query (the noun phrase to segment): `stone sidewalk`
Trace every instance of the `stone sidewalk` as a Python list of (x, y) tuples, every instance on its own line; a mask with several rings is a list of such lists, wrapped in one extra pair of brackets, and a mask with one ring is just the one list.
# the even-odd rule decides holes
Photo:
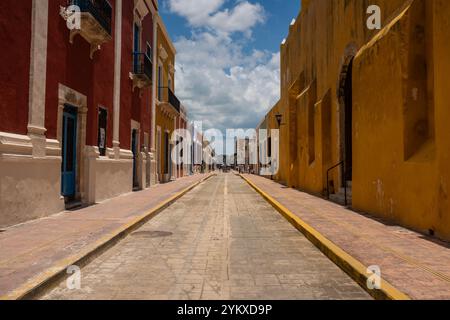
[(242, 175), (246, 178), (328, 239), (366, 266), (378, 265), (381, 269), (382, 278), (413, 299), (450, 299), (450, 244), (426, 236), (395, 225), (390, 225), (367, 215), (362, 215), (330, 202), (296, 190), (288, 188), (265, 178), (253, 175)]
[(119, 232), (132, 225), (151, 211), (181, 192), (207, 178), (209, 174), (201, 174), (187, 177), (170, 183), (155, 186), (143, 191), (132, 193), (109, 200), (99, 204), (75, 211), (66, 211), (56, 215), (11, 227), (0, 233), (0, 298), (17, 298), (17, 293), (42, 281), (48, 276), (58, 271), (56, 269), (76, 258), (82, 258), (83, 252), (89, 252), (92, 247), (108, 241)]

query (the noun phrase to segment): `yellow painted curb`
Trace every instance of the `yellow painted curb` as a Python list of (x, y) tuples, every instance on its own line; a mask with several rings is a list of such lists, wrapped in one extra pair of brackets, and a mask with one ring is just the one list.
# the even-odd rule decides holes
[(59, 261), (54, 265), (11, 292), (3, 296), (0, 296), (0, 300), (12, 300), (31, 299), (52, 282), (57, 280), (60, 276), (64, 275), (68, 267), (74, 265), (82, 266), (88, 263), (90, 258), (93, 258), (104, 250), (108, 248), (127, 235), (144, 224), (163, 210), (190, 191), (202, 183), (216, 174), (210, 174), (169, 198), (158, 205), (112, 232), (106, 235), (92, 244), (82, 249), (79, 253)]
[(375, 290), (370, 290), (367, 286), (367, 281), (370, 275), (367, 272), (367, 268), (361, 262), (350, 255), (320, 233), (272, 197), (257, 186), (247, 178), (240, 174), (240, 177), (245, 181), (265, 199), (311, 242), (327, 256), (331, 260), (353, 279), (374, 298), (378, 300), (410, 300), (410, 297), (393, 286), (385, 280), (381, 278), (381, 289)]

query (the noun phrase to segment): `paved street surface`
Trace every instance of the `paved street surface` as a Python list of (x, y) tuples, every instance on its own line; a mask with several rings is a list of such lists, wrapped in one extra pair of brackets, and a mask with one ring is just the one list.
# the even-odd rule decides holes
[(158, 185), (145, 190), (124, 195), (89, 207), (74, 211), (68, 211), (8, 228), (5, 232), (0, 232), (0, 297), (14, 292), (19, 288), (40, 282), (35, 280), (43, 276), (48, 277), (48, 273), (58, 270), (60, 264), (62, 269), (67, 261), (74, 257), (82, 256), (100, 241), (104, 241), (120, 230), (125, 226), (183, 190), (204, 179), (208, 176), (199, 174), (179, 179), (171, 183)]
[(248, 179), (312, 227), (352, 256), (367, 266), (377, 265), (381, 268), (382, 277), (395, 287), (414, 299), (450, 299), (450, 244), (384, 221), (373, 218), (369, 215), (360, 214), (333, 203), (296, 190), (287, 188), (273, 181), (254, 175), (243, 175)]
[(82, 269), (81, 290), (68, 290), (65, 280), (41, 298), (48, 299), (370, 299), (369, 295), (328, 259), (241, 179), (233, 174), (221, 174), (203, 183), (153, 219)]

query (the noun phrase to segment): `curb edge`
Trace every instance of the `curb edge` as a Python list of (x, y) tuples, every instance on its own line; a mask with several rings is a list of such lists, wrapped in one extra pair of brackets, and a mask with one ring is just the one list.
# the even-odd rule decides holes
[(55, 282), (64, 275), (67, 268), (72, 265), (77, 265), (83, 266), (89, 263), (91, 259), (102, 253), (114, 245), (119, 241), (157, 215), (176, 201), (205, 181), (217, 174), (210, 174), (182, 190), (158, 204), (153, 208), (149, 210), (117, 229), (84, 248), (81, 252), (61, 260), (56, 263), (22, 285), (6, 294), (0, 297), (0, 301), (5, 300), (28, 300), (38, 296), (41, 291), (45, 290), (50, 284)]
[(287, 220), (324, 254), (363, 288), (368, 293), (374, 298), (378, 300), (412, 300), (409, 296), (396, 288), (384, 279), (381, 280), (381, 289), (377, 290), (369, 290), (366, 285), (368, 278), (367, 269), (360, 261), (353, 257), (331, 241), (288, 209), (241, 174), (238, 175), (245, 181), (268, 202)]

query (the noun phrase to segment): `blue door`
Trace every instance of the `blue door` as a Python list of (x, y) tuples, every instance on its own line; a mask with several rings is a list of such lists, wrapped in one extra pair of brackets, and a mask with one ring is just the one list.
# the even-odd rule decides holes
[(76, 167), (77, 161), (76, 157), (77, 137), (77, 112), (76, 108), (66, 105), (64, 109), (63, 117), (62, 146), (62, 182), (61, 180), (62, 195), (66, 197), (72, 197), (75, 195), (76, 187)]

